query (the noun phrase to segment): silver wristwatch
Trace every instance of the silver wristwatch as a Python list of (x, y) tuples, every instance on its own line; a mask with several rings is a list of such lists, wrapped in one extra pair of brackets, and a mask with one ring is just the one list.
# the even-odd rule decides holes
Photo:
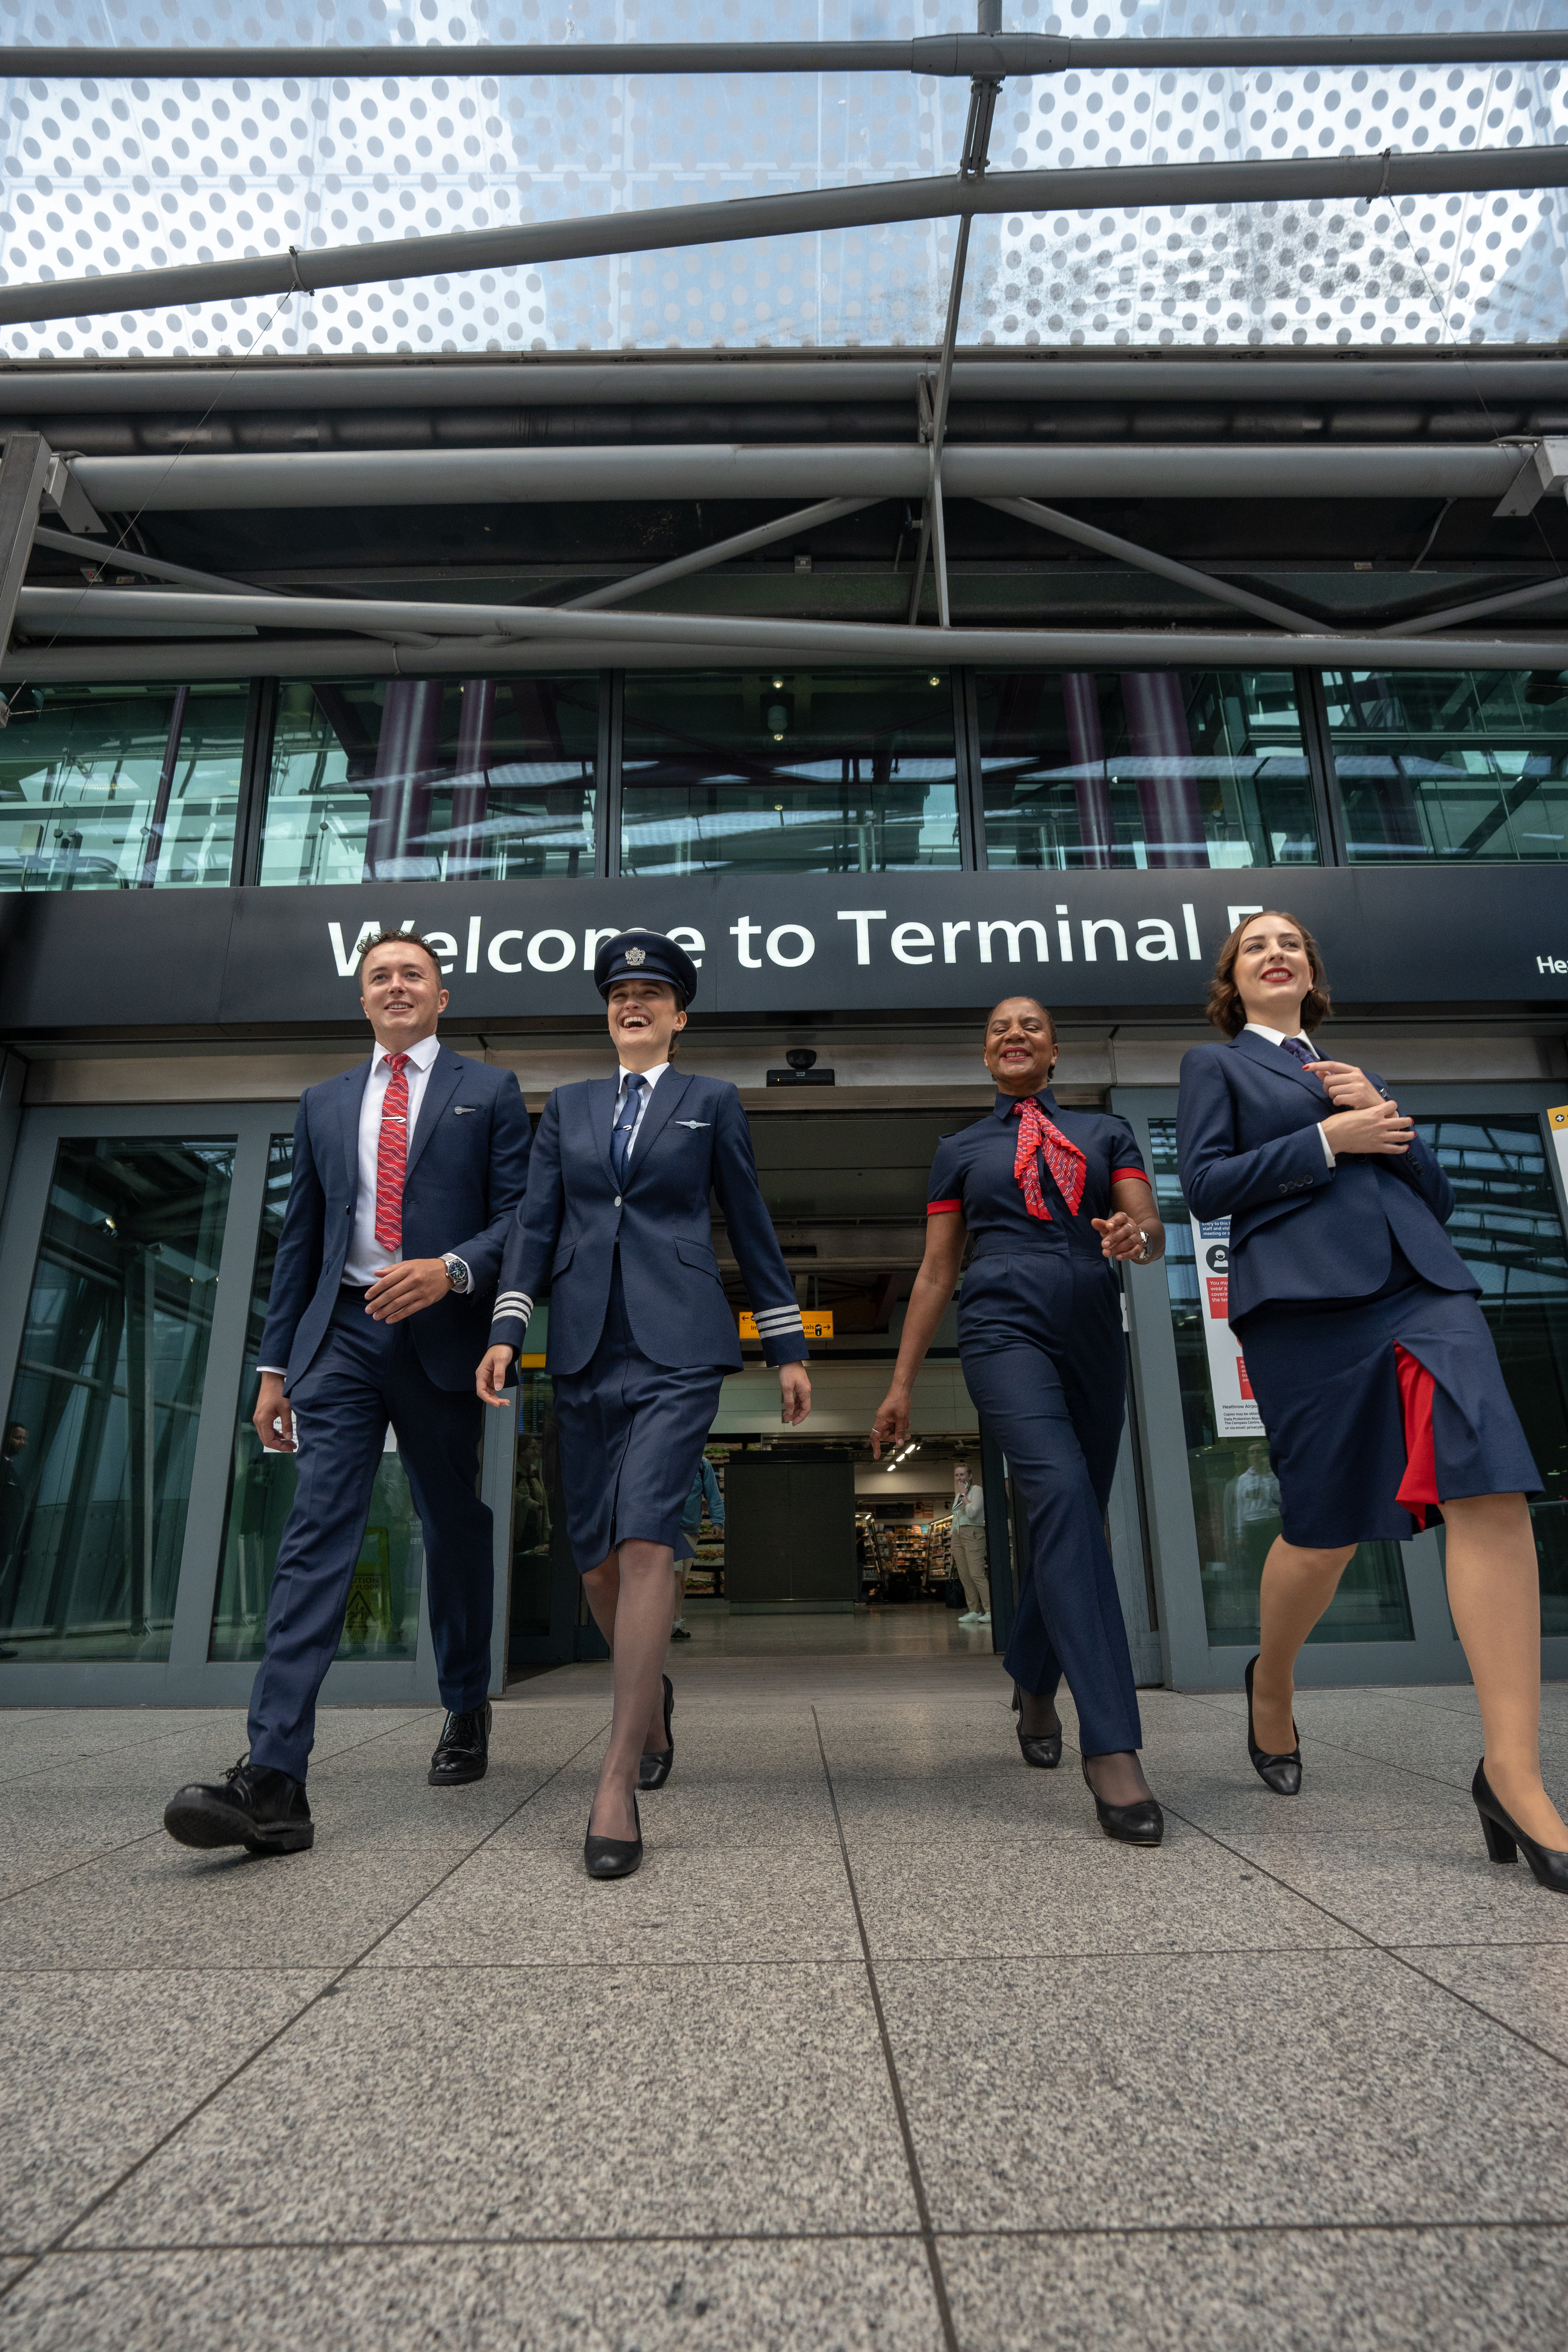
[(451, 1253), (443, 1256), (449, 1289), (453, 1291), (461, 1290), (465, 1278), (465, 1270), (462, 1261)]
[(1146, 1232), (1140, 1228), (1141, 1251), (1132, 1262), (1141, 1265), (1146, 1265), (1151, 1262), (1152, 1255), (1150, 1240)]

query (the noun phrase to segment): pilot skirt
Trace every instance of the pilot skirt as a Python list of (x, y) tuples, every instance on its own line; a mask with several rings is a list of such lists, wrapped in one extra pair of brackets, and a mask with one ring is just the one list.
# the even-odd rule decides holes
[(1233, 1326), (1264, 1425), (1280, 1495), (1284, 1540), (1301, 1548), (1333, 1549), (1367, 1540), (1406, 1540), (1427, 1525), (1444, 1501), (1498, 1493), (1540, 1493), (1540, 1474), (1503, 1379), (1492, 1336), (1474, 1294), (1439, 1289), (1417, 1275), (1394, 1244), (1392, 1271), (1380, 1291), (1360, 1299), (1263, 1303)]
[(655, 1363), (637, 1348), (627, 1318), (618, 1248), (615, 1256), (605, 1323), (595, 1352), (581, 1371), (552, 1377), (557, 1437), (571, 1549), (580, 1574), (595, 1568), (622, 1542), (635, 1540), (670, 1546), (678, 1560), (692, 1558), (694, 1549), (681, 1528), (682, 1514), (719, 1405), (725, 1367), (674, 1368)]

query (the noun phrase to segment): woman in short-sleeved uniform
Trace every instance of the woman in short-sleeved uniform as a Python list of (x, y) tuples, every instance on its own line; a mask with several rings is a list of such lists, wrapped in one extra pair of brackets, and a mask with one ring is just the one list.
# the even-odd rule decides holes
[(1054, 1766), (1061, 1750), (1053, 1696), (1064, 1673), (1077, 1707), (1084, 1769), (1106, 1834), (1136, 1843), (1159, 1843), (1163, 1822), (1137, 1760), (1142, 1731), (1127, 1638), (1103, 1525), (1124, 1419), (1125, 1354), (1118, 1260), (1148, 1265), (1163, 1254), (1163, 1235), (1138, 1146), (1126, 1121), (1102, 1113), (1062, 1108), (1048, 1087), (1058, 1052), (1051, 1015), (1031, 997), (999, 1003), (987, 1024), (984, 1058), (999, 1090), (991, 1114), (942, 1141), (931, 1171), (926, 1255), (909, 1306), (893, 1384), (873, 1424), (873, 1450), (904, 1440), (915, 1374), (952, 1296), (967, 1239), (974, 1243), (958, 1307), (960, 1356), (971, 1399), (1003, 1450), (1029, 1517), (1029, 1562), (1005, 1661), (1020, 1691), (1020, 1741), (1028, 1762)]

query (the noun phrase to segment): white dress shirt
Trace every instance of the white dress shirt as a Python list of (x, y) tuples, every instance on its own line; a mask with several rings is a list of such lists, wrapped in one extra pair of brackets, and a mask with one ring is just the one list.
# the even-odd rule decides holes
[[(1245, 1024), (1246, 1029), (1258, 1035), (1277, 1047), (1283, 1048), (1286, 1043), (1287, 1034), (1254, 1022)], [(1328, 1141), (1323, 1125), (1320, 1122), (1318, 1130), (1327, 1163), (1331, 1168), (1336, 1165), (1335, 1155)], [(1303, 1030), (1289, 1034), (1312, 1047), (1314, 1058), (1329, 1058), (1318, 1055), (1312, 1041)]]
[(626, 1149), (626, 1160), (628, 1165), (635, 1148), (637, 1134), (650, 1107), (654, 1088), (670, 1066), (668, 1060), (641, 1073), (633, 1073), (621, 1066), (612, 1124), (619, 1118), (625, 1102), (626, 1085), (629, 1078), (637, 1075), (645, 1082)]
[[(361, 1105), (358, 1132), (356, 1202), (351, 1240), (342, 1273), (343, 1284), (366, 1290), (374, 1283), (380, 1269), (399, 1260), (374, 1238), (380, 1134), (385, 1095), (393, 1076), (387, 1052), (377, 1045)], [(440, 1048), (434, 1033), (406, 1049), (407, 1060), (404, 1074), (409, 1090), (405, 1154), (410, 1150), (429, 1073)], [(457, 1288), (464, 1293), (473, 1286), (470, 1272), (462, 1260), (457, 1260), (463, 1276)], [(260, 1365), (258, 1371), (285, 1374), (287, 1367)]]

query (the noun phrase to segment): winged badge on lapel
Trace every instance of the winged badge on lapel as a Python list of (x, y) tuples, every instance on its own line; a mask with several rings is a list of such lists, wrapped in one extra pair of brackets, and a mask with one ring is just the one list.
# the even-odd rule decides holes
[(693, 1130), (707, 1129), (712, 1122), (690, 1119), (674, 1119), (669, 1123)]

